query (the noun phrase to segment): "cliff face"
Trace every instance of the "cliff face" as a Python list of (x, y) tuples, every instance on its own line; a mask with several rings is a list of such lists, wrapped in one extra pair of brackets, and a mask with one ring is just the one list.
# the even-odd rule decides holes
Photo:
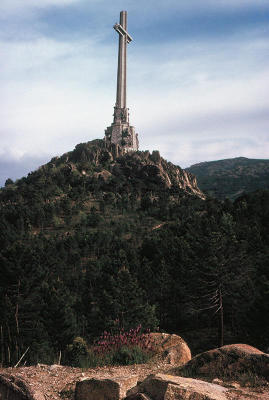
[(143, 190), (160, 190), (170, 189), (173, 193), (173, 189), (177, 191), (182, 190), (185, 194), (197, 196), (201, 198), (205, 198), (204, 194), (198, 188), (196, 179), (194, 175), (167, 161), (162, 158), (158, 151), (148, 152), (150, 151), (142, 151), (123, 153), (121, 148), (118, 145), (106, 146), (103, 140), (95, 140), (90, 142), (77, 145), (74, 151), (65, 154), (59, 158), (52, 159), (50, 163), (40, 168), (58, 168), (65, 169), (66, 173), (75, 173), (79, 174), (87, 179), (97, 179), (102, 183), (110, 184), (116, 181), (121, 182), (121, 185), (136, 187)]

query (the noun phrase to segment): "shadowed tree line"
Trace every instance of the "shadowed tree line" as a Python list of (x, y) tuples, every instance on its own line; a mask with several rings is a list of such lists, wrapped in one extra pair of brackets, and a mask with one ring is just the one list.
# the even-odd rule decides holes
[(28, 363), (57, 361), (61, 351), (64, 363), (65, 350), (75, 337), (80, 336), (91, 342), (105, 330), (115, 331), (120, 327), (127, 330), (141, 324), (143, 328), (157, 329), (180, 334), (189, 344), (194, 353), (226, 343), (245, 342), (265, 350), (269, 333), (267, 310), (269, 299), (268, 244), (269, 210), (269, 191), (258, 191), (238, 198), (235, 202), (212, 199), (202, 200), (175, 188), (160, 190), (159, 183), (144, 178), (128, 185), (125, 171), (119, 170), (118, 177), (109, 181), (92, 175), (90, 180), (78, 171), (85, 170), (88, 175), (104, 168), (106, 160), (102, 166), (95, 167), (85, 159), (76, 163), (76, 168), (63, 166), (47, 166), (14, 183), (9, 181), (0, 192), (0, 266), (1, 270), (0, 291), (0, 364), (13, 366), (29, 347), (24, 359)]

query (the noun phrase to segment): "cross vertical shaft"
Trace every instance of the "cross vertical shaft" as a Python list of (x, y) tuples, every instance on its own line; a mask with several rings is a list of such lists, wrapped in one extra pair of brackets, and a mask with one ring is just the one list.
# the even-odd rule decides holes
[[(126, 108), (126, 78), (127, 70), (126, 72), (127, 56), (127, 35), (122, 35), (119, 31), (119, 38), (118, 61), (117, 85), (116, 107), (122, 108)], [(127, 11), (120, 11), (120, 24), (123, 29), (127, 31)]]

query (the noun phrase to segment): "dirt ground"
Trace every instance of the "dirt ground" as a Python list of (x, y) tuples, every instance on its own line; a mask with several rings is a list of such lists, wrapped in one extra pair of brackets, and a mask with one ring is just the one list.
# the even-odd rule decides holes
[[(138, 380), (142, 380), (148, 375), (154, 373), (168, 373), (171, 369), (171, 365), (155, 361), (148, 364), (113, 367), (102, 367), (90, 369), (84, 371), (79, 368), (75, 368), (56, 365), (47, 366), (49, 365), (40, 364), (36, 366), (13, 368), (4, 368), (0, 369), (0, 374), (9, 374), (25, 380), (33, 391), (42, 394), (46, 400), (73, 400), (75, 387), (76, 382), (87, 377), (95, 377), (109, 378), (133, 375), (138, 375)], [(234, 382), (229, 385), (225, 384), (226, 387), (230, 387), (230, 398), (236, 400), (269, 400), (269, 386), (258, 387), (254, 388), (248, 387), (241, 387), (238, 383)], [(218, 384), (222, 384), (221, 380)]]

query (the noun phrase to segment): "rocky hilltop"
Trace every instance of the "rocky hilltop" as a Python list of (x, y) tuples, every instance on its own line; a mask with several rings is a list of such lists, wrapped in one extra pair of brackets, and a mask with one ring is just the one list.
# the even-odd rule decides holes
[(160, 191), (165, 189), (176, 190), (180, 189), (187, 194), (204, 198), (204, 194), (198, 188), (196, 179), (194, 175), (167, 161), (161, 157), (159, 151), (140, 151), (123, 153), (121, 147), (113, 144), (109, 146), (102, 140), (94, 140), (86, 143), (78, 144), (74, 150), (65, 154), (60, 157), (55, 157), (47, 164), (41, 167), (42, 171), (51, 170), (52, 176), (60, 170), (64, 170), (66, 174), (74, 174), (83, 177), (85, 181), (94, 180), (98, 180), (103, 188), (120, 182), (121, 186), (136, 188), (142, 190), (156, 190)]

